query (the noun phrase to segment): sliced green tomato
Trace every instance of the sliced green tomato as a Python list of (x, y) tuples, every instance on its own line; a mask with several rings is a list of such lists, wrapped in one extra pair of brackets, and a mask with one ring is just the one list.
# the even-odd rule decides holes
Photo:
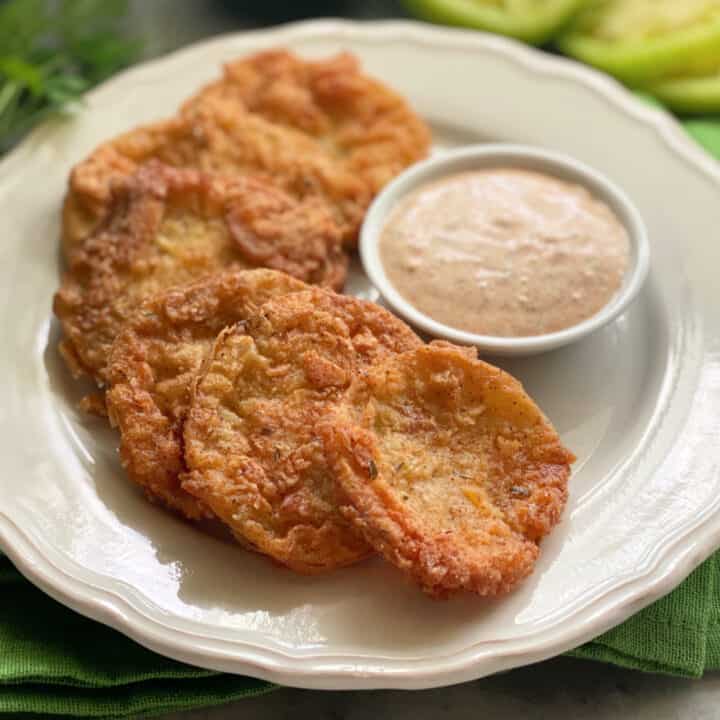
[(695, 114), (720, 112), (720, 68), (715, 73), (704, 76), (672, 78), (658, 81), (647, 86), (644, 89), (674, 111), (682, 113), (691, 113)]
[(507, 35), (534, 44), (541, 44), (551, 37), (572, 18), (581, 7), (587, 4), (588, 0), (403, 0), (408, 10), (419, 17), (434, 22), (469, 27)]
[(569, 29), (558, 41), (559, 47), (567, 54), (610, 73), (629, 84), (639, 84), (652, 80), (678, 74), (691, 68), (697, 68), (720, 59), (720, 0), (592, 0), (591, 4), (579, 14)]

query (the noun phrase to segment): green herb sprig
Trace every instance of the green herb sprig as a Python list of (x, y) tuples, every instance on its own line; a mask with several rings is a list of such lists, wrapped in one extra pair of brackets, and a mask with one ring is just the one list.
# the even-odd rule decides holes
[(70, 112), (86, 90), (132, 62), (140, 55), (140, 43), (128, 39), (123, 26), (128, 7), (126, 0), (9, 0), (0, 3), (0, 153), (5, 152), (36, 124), (52, 114)]

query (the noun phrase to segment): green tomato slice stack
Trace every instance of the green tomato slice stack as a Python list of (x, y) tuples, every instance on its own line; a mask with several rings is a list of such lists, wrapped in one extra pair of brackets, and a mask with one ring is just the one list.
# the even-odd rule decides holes
[(542, 44), (557, 33), (588, 0), (403, 0), (406, 7), (414, 14), (428, 21), (468, 27), (507, 35), (534, 44)]
[[(610, 73), (631, 85), (652, 88), (655, 82), (665, 82), (666, 78), (692, 74), (699, 68), (720, 65), (720, 0), (591, 0), (587, 7), (581, 11), (566, 34), (559, 39), (558, 45), (567, 54)], [(666, 92), (689, 96), (706, 86), (693, 85), (689, 92), (686, 87), (671, 86)]]

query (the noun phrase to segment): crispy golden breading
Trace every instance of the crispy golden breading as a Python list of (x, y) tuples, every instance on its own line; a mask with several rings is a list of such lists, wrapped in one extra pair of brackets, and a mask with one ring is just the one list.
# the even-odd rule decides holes
[(297, 572), (308, 574), (324, 572), (355, 562), (368, 554), (369, 548), (336, 512), (333, 481), (327, 469), (322, 445), (315, 431), (315, 421), (336, 402), (356, 374), (376, 361), (422, 344), (404, 323), (373, 303), (316, 289), (270, 300), (248, 323), (225, 330), (219, 337), (195, 387), (192, 403), (184, 429), (185, 457), (190, 473), (182, 486), (210, 507), (240, 538)]
[(373, 194), (403, 169), (426, 155), (430, 144), (430, 132), (427, 126), (412, 110), (406, 100), (386, 86), (362, 73), (357, 58), (346, 52), (320, 60), (306, 60), (285, 50), (270, 50), (228, 63), (222, 78), (204, 88), (183, 106), (183, 112), (192, 112), (210, 102), (221, 101), (260, 116), (274, 123), (295, 129), (323, 143), (341, 160), (346, 168), (364, 180)]
[(102, 384), (107, 380), (105, 367), (110, 347), (123, 323), (140, 301), (172, 286), (184, 284), (222, 270), (268, 266), (312, 283), (342, 286), (348, 264), (337, 226), (322, 204), (311, 198), (297, 202), (264, 180), (239, 176), (231, 182), (193, 170), (181, 170), (149, 162), (133, 176), (115, 186), (111, 213), (101, 227), (74, 252), (53, 307), (64, 330), (63, 354), (74, 374), (88, 373)]
[(107, 373), (110, 385), (106, 398), (110, 420), (121, 432), (120, 454), (124, 466), (130, 478), (145, 488), (150, 498), (159, 500), (192, 519), (212, 515), (204, 505), (181, 488), (179, 478), (185, 470), (180, 429), (189, 408), (191, 385), (218, 333), (228, 326), (245, 320), (265, 302), (273, 297), (309, 288), (303, 283), (277, 271), (260, 269), (219, 274), (198, 282), (169, 290), (146, 301), (133, 313), (112, 346)]
[(153, 159), (176, 168), (191, 168), (233, 177), (239, 174), (263, 175), (295, 198), (322, 200), (333, 215), (344, 238), (355, 238), (371, 195), (365, 183), (343, 164), (319, 141), (291, 128), (272, 123), (258, 115), (240, 111), (231, 103), (209, 100), (195, 112), (137, 128), (102, 145), (72, 170), (63, 210), (63, 247), (66, 259), (70, 261), (75, 251), (108, 213), (112, 197), (112, 185), (135, 172), (139, 166)]
[(328, 412), (318, 426), (336, 482), (342, 513), (376, 550), (420, 584), (431, 596), (442, 597), (463, 590), (489, 596), (507, 592), (531, 572), (539, 552), (538, 543), (558, 521), (566, 500), (572, 454), (563, 447), (554, 428), (513, 377), (499, 369), (475, 359), (463, 349), (443, 344), (432, 344), (381, 362), (355, 381), (341, 404)]

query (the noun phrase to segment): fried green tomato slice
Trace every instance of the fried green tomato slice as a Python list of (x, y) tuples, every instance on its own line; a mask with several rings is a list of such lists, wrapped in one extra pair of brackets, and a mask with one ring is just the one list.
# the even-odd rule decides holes
[(64, 204), (62, 220), (62, 240), (64, 255), (69, 262), (74, 252), (107, 216), (112, 206), (114, 185), (136, 172), (141, 165), (153, 160), (175, 168), (192, 169), (225, 176), (231, 180), (240, 175), (261, 175), (297, 200), (323, 200), (345, 238), (355, 237), (371, 197), (366, 184), (338, 160), (338, 156), (319, 141), (297, 130), (270, 122), (259, 115), (238, 111), (237, 105), (209, 99), (192, 113), (136, 128), (101, 145), (72, 169)]
[(206, 505), (245, 543), (302, 575), (322, 573), (356, 562), (370, 553), (370, 547), (336, 510), (335, 488), (315, 425), (326, 410), (336, 404), (355, 376), (377, 361), (421, 345), (420, 339), (401, 321), (374, 303), (317, 289), (273, 299), (243, 325), (228, 328), (219, 337), (195, 387), (191, 407), (184, 428), (185, 458), (190, 471), (182, 487)]
[(558, 39), (558, 45), (568, 55), (608, 72), (628, 84), (638, 85), (684, 72), (707, 62), (720, 59), (720, 0), (592, 0), (586, 9), (582, 11), (567, 32)]
[(313, 198), (297, 201), (264, 179), (240, 176), (231, 181), (192, 170), (180, 170), (154, 162), (143, 165), (136, 174), (115, 186), (109, 215), (100, 227), (74, 252), (54, 302), (54, 310), (61, 323), (64, 335), (61, 351), (74, 375), (88, 374), (103, 386), (107, 381), (106, 365), (110, 348), (121, 327), (140, 302), (171, 287), (199, 279), (221, 271), (269, 267), (314, 284), (343, 286), (347, 265), (340, 232), (324, 204)]
[(379, 553), (417, 582), (431, 596), (444, 597), (464, 590), (490, 597), (508, 592), (530, 573), (539, 554), (538, 544), (558, 521), (566, 501), (572, 454), (563, 447), (554, 428), (513, 376), (474, 358), (467, 350), (444, 343), (425, 346), (385, 360), (356, 379), (340, 405), (330, 410), (318, 426), (336, 483), (341, 512)]
[(673, 77), (657, 81), (642, 88), (653, 95), (665, 105), (677, 113), (698, 114), (720, 113), (720, 62), (714, 72), (696, 76), (692, 75)]
[(364, 183), (371, 197), (403, 169), (427, 155), (431, 138), (429, 129), (404, 98), (385, 85), (363, 73), (356, 57), (347, 52), (317, 60), (304, 59), (285, 50), (269, 50), (227, 63), (222, 79), (209, 85), (184, 104), (182, 112), (192, 114), (209, 105), (219, 104), (260, 117), (290, 131), (299, 133), (324, 147), (346, 171)]
[(282, 273), (265, 269), (220, 273), (198, 282), (168, 290), (147, 300), (130, 316), (112, 345), (107, 373), (110, 387), (106, 395), (107, 410), (112, 425), (120, 430), (120, 457), (128, 476), (145, 489), (148, 497), (178, 511), (191, 520), (212, 516), (208, 508), (181, 488), (180, 477), (186, 470), (183, 455), (181, 429), (190, 405), (191, 386), (217, 336), (224, 328), (246, 320), (271, 298), (308, 289), (307, 285)]
[(469, 27), (510, 36), (534, 44), (541, 44), (548, 40), (572, 18), (579, 8), (586, 4), (588, 0), (402, 0), (409, 11), (421, 18), (433, 22)]

